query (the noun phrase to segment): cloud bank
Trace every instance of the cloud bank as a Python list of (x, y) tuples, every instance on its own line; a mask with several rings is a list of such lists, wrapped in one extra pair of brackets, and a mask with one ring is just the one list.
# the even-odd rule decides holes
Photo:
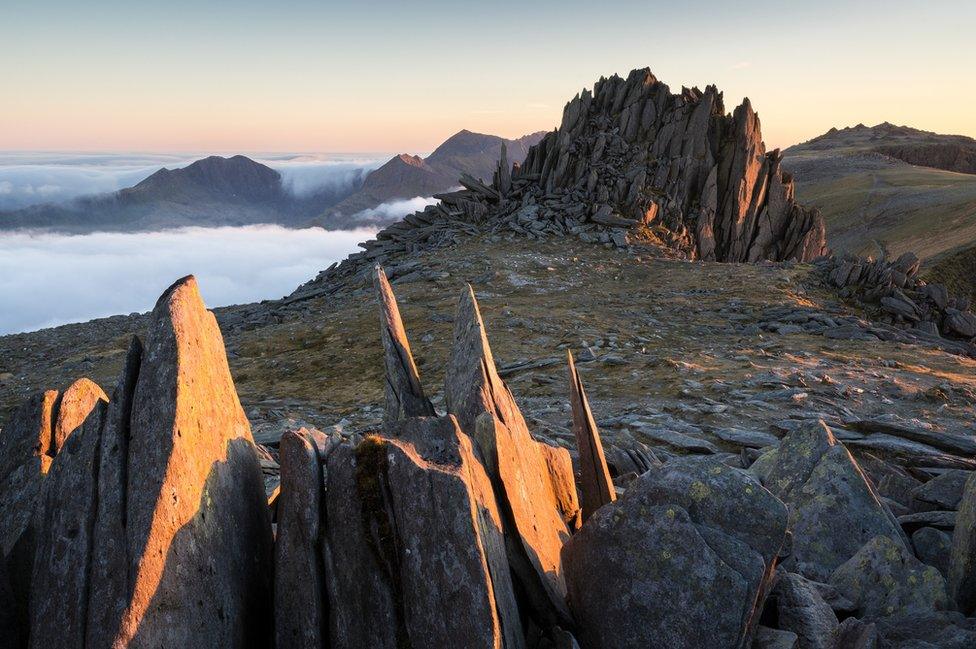
[(423, 210), (426, 206), (438, 203), (438, 199), (431, 197), (422, 197), (418, 196), (410, 199), (398, 200), (383, 203), (375, 207), (358, 212), (352, 217), (365, 222), (386, 222), (400, 219), (407, 215), (417, 211)]
[(150, 310), (159, 294), (175, 280), (190, 273), (197, 276), (205, 302), (211, 307), (282, 297), (335, 261), (355, 251), (358, 243), (372, 237), (374, 230), (330, 232), (318, 228), (295, 230), (272, 226), (250, 226), (235, 228), (188, 228), (150, 233), (98, 233), (83, 235), (19, 232), (0, 235), (0, 334), (27, 331), (105, 316)]
[[(81, 196), (109, 193), (135, 185), (163, 167), (173, 169), (186, 166), (208, 154), (147, 154), (12, 152), (0, 152), (0, 210), (16, 209), (38, 204), (64, 202)], [(300, 198), (322, 191), (338, 194), (347, 194), (358, 187), (368, 173), (382, 164), (388, 157), (339, 154), (244, 154), (280, 172), (284, 187)]]

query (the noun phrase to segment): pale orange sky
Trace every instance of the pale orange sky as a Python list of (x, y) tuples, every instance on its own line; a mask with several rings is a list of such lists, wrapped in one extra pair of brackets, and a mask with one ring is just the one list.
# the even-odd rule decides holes
[(810, 6), (760, 0), (743, 9), (712, 1), (679, 10), (670, 2), (497, 2), (466, 10), (447, 2), (392, 3), (381, 0), (359, 8), (332, 2), (297, 2), (281, 8), (262, 3), (128, 3), (100, 0), (84, 6), (66, 2), (17, 3), (0, 24), (0, 149), (187, 151), (428, 151), (461, 127), (510, 137), (556, 126), (566, 100), (601, 76), (646, 66), (673, 88), (714, 83), (725, 92), (727, 110), (748, 96), (760, 114), (767, 145), (784, 147), (838, 126), (888, 121), (934, 131), (976, 136), (976, 51), (970, 30), (976, 22), (976, 2), (862, 2), (855, 7), (832, 1)]

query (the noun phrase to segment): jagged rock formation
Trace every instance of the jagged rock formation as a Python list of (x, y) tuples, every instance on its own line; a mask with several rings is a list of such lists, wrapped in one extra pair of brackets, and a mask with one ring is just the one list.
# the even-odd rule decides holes
[(975, 353), (971, 344), (976, 337), (976, 316), (970, 310), (970, 299), (963, 296), (950, 296), (945, 286), (937, 283), (927, 283), (918, 276), (920, 261), (914, 253), (905, 253), (893, 261), (858, 257), (850, 254), (818, 260), (817, 264), (829, 283), (840, 289), (840, 295), (872, 306), (881, 312), (879, 319), (903, 328), (916, 330), (919, 336), (936, 337), (940, 336), (969, 342), (968, 353)]
[(463, 173), (459, 179), (462, 190), (434, 195), (441, 201), (379, 232), (375, 240), (361, 244), (365, 248), (294, 293), (293, 301), (333, 291), (339, 280), (363, 271), (363, 265), (386, 262), (391, 256), (454, 243), (462, 237), (480, 232), (515, 233), (535, 238), (571, 235), (589, 241), (625, 246), (632, 240), (650, 238), (666, 242), (675, 253), (693, 259), (741, 262), (792, 260), (808, 261), (826, 253), (823, 219), (795, 202), (792, 176), (782, 170), (779, 151), (765, 152), (758, 117), (748, 100), (727, 116), (720, 91), (709, 85), (704, 92), (689, 88), (676, 95), (645, 68), (623, 78), (616, 76), (601, 80), (566, 105), (560, 127), (528, 150), (524, 163), (512, 165), (505, 147), (491, 183)]
[(271, 640), (266, 616), (271, 586), (271, 533), (261, 475), (248, 425), (234, 390), (216, 320), (204, 307), (193, 277), (176, 282), (160, 299), (152, 315), (146, 347), (134, 341), (111, 402), (90, 380), (78, 381), (58, 401), (53, 390), (30, 401), (5, 433), (13, 433), (0, 452), (4, 467), (19, 457), (32, 469), (25, 483), (35, 492), (19, 497), (18, 508), (34, 515), (36, 556), (5, 554), (5, 562), (21, 571), (32, 570), (29, 588), (29, 622), (17, 631), (34, 647), (264, 647)]

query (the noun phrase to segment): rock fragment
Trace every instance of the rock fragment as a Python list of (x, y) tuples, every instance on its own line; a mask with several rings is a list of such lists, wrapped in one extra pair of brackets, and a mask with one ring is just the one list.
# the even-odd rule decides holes
[(584, 521), (603, 505), (612, 502), (616, 499), (616, 494), (607, 464), (599, 431), (593, 417), (585, 391), (573, 360), (571, 352), (567, 352), (570, 382), (570, 400), (573, 417), (573, 430), (579, 454), (580, 472), (580, 498), (582, 505), (582, 516)]

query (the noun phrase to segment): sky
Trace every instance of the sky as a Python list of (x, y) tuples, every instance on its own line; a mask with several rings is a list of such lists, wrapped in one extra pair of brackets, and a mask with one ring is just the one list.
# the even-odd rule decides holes
[(697, 3), (553, 0), (476, 2), (440, 1), (224, 1), (4, 0), (0, 25), (0, 150), (269, 152), (426, 152), (461, 128), (511, 137), (556, 126), (566, 100), (601, 77), (645, 66), (673, 88), (713, 83), (724, 91), (728, 110), (748, 95), (760, 115), (768, 147), (783, 147), (818, 135), (831, 127), (887, 121), (940, 132), (976, 136), (976, 50), (972, 38), (976, 1), (801, 2), (754, 0), (748, 4), (702, 0)]

